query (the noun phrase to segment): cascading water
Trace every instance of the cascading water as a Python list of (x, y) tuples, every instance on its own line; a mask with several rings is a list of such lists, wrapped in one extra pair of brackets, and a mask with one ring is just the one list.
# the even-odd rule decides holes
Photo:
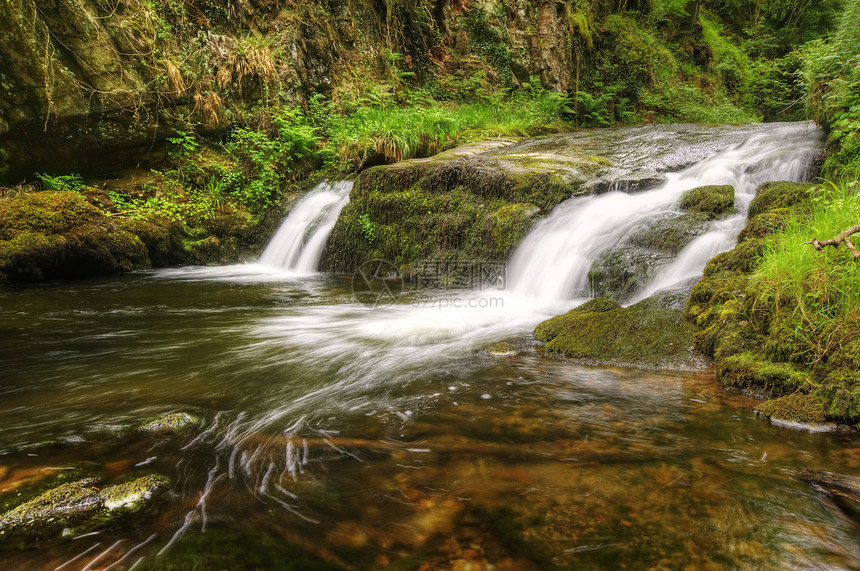
[(323, 181), (304, 196), (293, 208), (261, 255), (259, 264), (302, 274), (315, 273), (318, 269), (319, 261), (327, 239), (343, 207), (347, 204), (354, 181), (347, 179), (333, 181)]
[(643, 222), (661, 216), (681, 214), (677, 204), (684, 191), (704, 185), (732, 185), (735, 189), (736, 214), (724, 220), (713, 222), (708, 232), (694, 240), (644, 288), (637, 299), (641, 299), (661, 290), (687, 285), (698, 276), (709, 258), (732, 247), (736, 236), (743, 225), (747, 208), (758, 185), (770, 181), (803, 181), (820, 146), (820, 132), (811, 124), (800, 123), (780, 126), (765, 126), (742, 143), (731, 146), (700, 162), (679, 172), (666, 174), (668, 180), (656, 189), (634, 194), (611, 192), (602, 195), (573, 198), (559, 205), (529, 233), (514, 253), (508, 267), (510, 290), (549, 302), (589, 297), (588, 272), (601, 253), (624, 242), (625, 237)]

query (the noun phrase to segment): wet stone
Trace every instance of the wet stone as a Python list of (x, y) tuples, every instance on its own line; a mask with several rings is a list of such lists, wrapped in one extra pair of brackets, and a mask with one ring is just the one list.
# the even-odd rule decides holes
[(147, 422), (139, 428), (143, 432), (158, 434), (167, 434), (183, 432), (196, 428), (202, 425), (202, 419), (188, 413), (182, 412), (174, 412)]

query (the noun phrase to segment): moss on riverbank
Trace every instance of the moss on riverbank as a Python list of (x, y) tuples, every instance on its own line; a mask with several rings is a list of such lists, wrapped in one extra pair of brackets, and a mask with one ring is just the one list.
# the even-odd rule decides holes
[[(853, 421), (860, 417), (860, 345), (856, 340), (860, 309), (849, 292), (842, 290), (833, 291), (839, 275), (856, 270), (850, 260), (825, 252), (818, 253), (802, 243), (813, 237), (814, 230), (808, 227), (813, 212), (851, 208), (851, 202), (841, 204), (834, 198), (816, 207), (810, 197), (821, 191), (809, 184), (785, 183), (768, 183), (761, 186), (749, 209), (750, 219), (735, 248), (712, 259), (706, 266), (702, 280), (694, 286), (686, 311), (687, 317), (696, 324), (695, 343), (701, 351), (714, 358), (717, 379), (725, 384), (777, 400), (762, 410), (768, 414), (778, 414), (785, 420), (807, 421), (820, 415), (833, 420)], [(787, 395), (797, 395), (789, 401), (796, 404), (802, 401), (805, 407), (787, 406)]]

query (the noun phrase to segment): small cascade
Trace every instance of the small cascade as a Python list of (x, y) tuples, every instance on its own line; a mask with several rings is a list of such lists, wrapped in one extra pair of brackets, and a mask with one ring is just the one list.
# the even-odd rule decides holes
[(804, 181), (821, 144), (821, 131), (809, 123), (764, 125), (742, 143), (732, 145), (681, 171), (666, 174), (666, 182), (651, 190), (630, 194), (615, 191), (600, 195), (571, 198), (557, 206), (548, 217), (538, 223), (514, 252), (508, 267), (509, 287), (515, 292), (549, 303), (590, 296), (588, 273), (596, 259), (609, 248), (621, 246), (634, 230), (650, 219), (681, 214), (677, 204), (685, 191), (705, 185), (730, 185), (734, 187), (737, 214), (710, 224), (708, 231), (691, 242), (669, 264), (662, 268), (637, 297), (641, 299), (662, 290), (686, 286), (699, 275), (708, 259), (732, 247), (745, 221), (747, 208), (760, 184), (771, 181)]
[(343, 207), (348, 203), (353, 181), (348, 179), (332, 181), (324, 181), (320, 183), (297, 202), (261, 255), (259, 264), (302, 274), (316, 273), (319, 263), (327, 239), (333, 228)]

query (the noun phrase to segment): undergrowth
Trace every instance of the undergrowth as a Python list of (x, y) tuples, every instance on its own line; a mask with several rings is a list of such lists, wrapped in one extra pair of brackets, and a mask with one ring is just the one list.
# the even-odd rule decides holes
[[(860, 265), (845, 246), (816, 251), (808, 242), (814, 238), (823, 239), (831, 238), (860, 221), (860, 184), (841, 185), (827, 184), (814, 188), (812, 198), (812, 212), (809, 217), (794, 215), (782, 229), (766, 240), (762, 258), (751, 278), (747, 291), (754, 293), (748, 302), (750, 318), (759, 331), (769, 333), (771, 347), (780, 346), (775, 357), (811, 368), (809, 392), (820, 393), (827, 388), (821, 383), (834, 367), (845, 367), (838, 363), (834, 364), (834, 355), (845, 350), (848, 344), (860, 338)], [(845, 417), (860, 417), (860, 400), (851, 404), (830, 404), (830, 412)]]

